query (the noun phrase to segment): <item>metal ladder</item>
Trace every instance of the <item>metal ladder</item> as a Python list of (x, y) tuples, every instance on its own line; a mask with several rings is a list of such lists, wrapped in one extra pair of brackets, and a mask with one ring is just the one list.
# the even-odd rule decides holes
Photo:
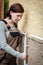
[[(26, 39), (27, 41), (27, 34), (24, 33), (24, 51), (26, 54), (26, 50), (29, 45), (25, 44), (27, 43)], [(24, 65), (28, 65), (28, 63), (26, 63), (26, 58), (24, 61)]]

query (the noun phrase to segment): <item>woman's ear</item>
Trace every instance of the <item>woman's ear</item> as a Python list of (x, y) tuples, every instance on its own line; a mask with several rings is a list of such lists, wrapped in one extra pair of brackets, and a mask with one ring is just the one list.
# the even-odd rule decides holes
[(12, 15), (12, 13), (14, 12), (10, 11), (10, 15)]

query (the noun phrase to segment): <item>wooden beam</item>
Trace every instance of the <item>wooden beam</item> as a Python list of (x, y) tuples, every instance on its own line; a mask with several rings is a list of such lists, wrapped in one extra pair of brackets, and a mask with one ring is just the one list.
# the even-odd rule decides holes
[(4, 0), (0, 0), (0, 20), (4, 19)]

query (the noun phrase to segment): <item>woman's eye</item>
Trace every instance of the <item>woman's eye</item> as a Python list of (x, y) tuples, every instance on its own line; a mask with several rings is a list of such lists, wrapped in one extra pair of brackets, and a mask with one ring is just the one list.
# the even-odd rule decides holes
[(21, 18), (23, 16), (20, 15), (18, 15), (16, 16)]
[(16, 15), (19, 17), (21, 15)]

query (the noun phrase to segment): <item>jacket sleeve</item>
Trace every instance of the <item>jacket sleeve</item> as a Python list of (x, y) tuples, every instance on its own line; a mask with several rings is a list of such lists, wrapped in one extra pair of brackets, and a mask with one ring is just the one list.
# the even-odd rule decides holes
[(3, 24), (3, 23), (0, 22), (0, 49), (3, 49), (4, 50), (13, 56), (20, 58), (21, 58), (22, 54), (22, 53), (19, 52), (14, 50), (13, 48), (8, 45), (6, 41), (5, 28)]

